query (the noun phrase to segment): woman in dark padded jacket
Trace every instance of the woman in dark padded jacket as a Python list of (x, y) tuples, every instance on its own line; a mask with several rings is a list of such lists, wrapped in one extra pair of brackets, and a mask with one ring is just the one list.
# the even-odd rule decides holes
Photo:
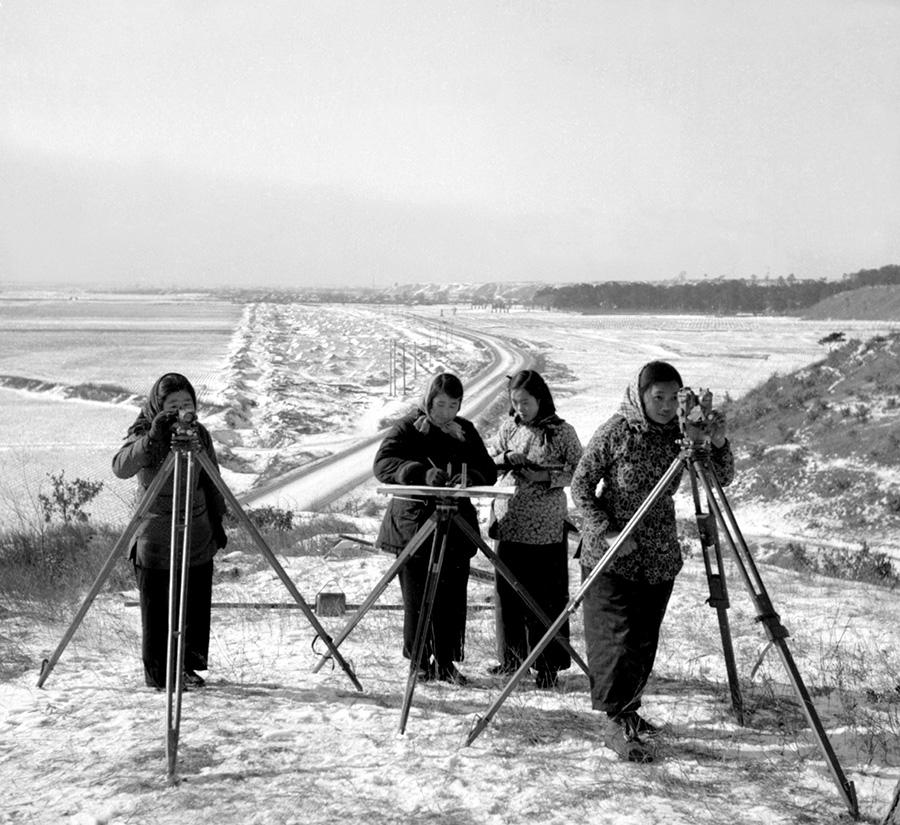
[[(163, 486), (138, 527), (130, 552), (140, 596), (142, 624), (142, 654), (146, 685), (158, 688), (165, 688), (169, 621), (169, 578), (173, 491), (173, 482), (170, 478)], [(224, 497), (199, 466), (194, 481), (191, 519), (183, 684), (185, 689), (203, 687), (204, 679), (195, 672), (207, 669), (213, 565), (213, 556), (227, 541), (222, 524), (225, 507)], [(166, 373), (154, 383), (136, 419), (127, 432), (124, 444), (113, 459), (112, 470), (118, 478), (138, 477), (137, 500), (141, 499), (170, 452), (172, 434), (180, 411), (196, 411), (197, 401), (195, 390), (187, 378), (177, 373)], [(197, 437), (202, 450), (218, 466), (212, 441), (207, 429), (197, 424)]]
[[(468, 485), (492, 485), (496, 480), (496, 467), (472, 422), (457, 416), (464, 392), (458, 376), (442, 372), (431, 380), (419, 408), (396, 423), (382, 442), (374, 461), (374, 474), (382, 483), (440, 486), (460, 484), (464, 463)], [(453, 663), (463, 661), (465, 633), (469, 563), (476, 550), (475, 545), (451, 526), (429, 626), (426, 630), (426, 645), (421, 663), (420, 678), (463, 684), (467, 681)], [(398, 555), (435, 510), (435, 497), (395, 497), (391, 498), (375, 544)], [(408, 560), (399, 573), (404, 609), (403, 655), (411, 658), (428, 569), (431, 542), (427, 541)], [(469, 498), (457, 498), (458, 514), (478, 532), (477, 514)]]

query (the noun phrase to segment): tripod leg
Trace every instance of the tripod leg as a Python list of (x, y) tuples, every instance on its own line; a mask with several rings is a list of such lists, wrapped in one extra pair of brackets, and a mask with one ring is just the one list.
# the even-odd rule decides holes
[(683, 468), (685, 460), (683, 456), (679, 456), (672, 463), (624, 527), (615, 542), (610, 546), (572, 597), (563, 612), (549, 627), (545, 634), (534, 647), (485, 714), (477, 720), (466, 741), (466, 745), (470, 745), (484, 729), (519, 682), (528, 673), (531, 666), (545, 648), (556, 636), (561, 628), (582, 602), (587, 590), (601, 573), (611, 564), (625, 540), (634, 530), (648, 511), (666, 490), (668, 486)]
[(785, 640), (789, 634), (781, 623), (767, 592), (723, 490), (714, 472), (707, 472), (705, 467), (694, 459), (692, 466), (704, 488), (709, 502), (725, 532), (738, 565), (758, 612), (757, 619), (764, 627), (772, 645), (778, 650), (796, 695), (824, 756), (837, 786), (852, 816), (858, 817), (858, 804), (854, 785), (845, 776), (843, 772)]
[[(435, 520), (432, 516), (417, 532), (392, 564), (345, 626), (335, 638), (333, 644), (338, 648), (370, 609), (410, 557), (415, 553), (435, 529)], [(311, 671), (317, 673), (331, 657), (326, 651), (320, 658)]]
[(268, 561), (319, 636), (325, 643), (334, 658), (345, 672), (358, 691), (363, 691), (362, 686), (352, 669), (334, 645), (333, 640), (321, 624), (255, 526), (246, 514), (234, 495), (224, 482), (210, 458), (200, 451), (196, 456), (200, 464), (224, 497), (235, 515), (247, 531), (260, 551)]
[[(528, 592), (521, 584), (506, 564), (501, 560), (496, 552), (488, 546), (464, 519), (457, 514), (454, 518), (454, 523), (469, 540), (476, 544), (510, 585), (546, 629), (550, 626), (551, 620)], [(589, 670), (586, 663), (572, 647), (568, 639), (563, 634), (558, 634), (553, 641), (563, 647), (585, 674), (589, 676)]]
[(89, 609), (120, 557), (128, 548), (143, 518), (172, 472), (175, 460), (174, 454), (170, 454), (145, 492), (133, 516), (112, 549), (70, 625), (56, 649), (50, 657), (42, 661), (37, 687), (42, 687), (83, 620)]
[(181, 511), (183, 467), (184, 457), (183, 453), (175, 452), (176, 460), (173, 474), (172, 511), (170, 530), (170, 552), (167, 596), (168, 600), (168, 625), (165, 679), (166, 705), (166, 740), (167, 776), (170, 780), (174, 769), (175, 753), (177, 746), (177, 735), (174, 722), (174, 693), (181, 686), (176, 683), (177, 678), (173, 665), (177, 621), (176, 594), (181, 553), (181, 532), (184, 528)]
[(404, 733), (410, 710), (413, 695), (421, 666), (431, 619), (433, 606), (445, 554), (448, 536), (448, 522), (446, 517), (439, 517), (433, 538), (422, 603), (420, 609), (413, 648), (411, 652), (409, 672), (401, 712), (399, 732)]
[(743, 702), (738, 677), (727, 609), (730, 605), (723, 570), (721, 550), (715, 518), (713, 514), (703, 510), (695, 472), (692, 465), (688, 465), (690, 480), (700, 541), (710, 594), (707, 603), (716, 610), (733, 710), (738, 724), (744, 725)]
[[(193, 485), (195, 474), (193, 453), (177, 453), (174, 477), (172, 530), (170, 544), (169, 611), (169, 629), (167, 651), (166, 684), (167, 704), (166, 713), (167, 723), (166, 742), (167, 764), (167, 777), (170, 783), (174, 783), (180, 728), (183, 688), (185, 632), (191, 540), (191, 524), (193, 504)], [(184, 483), (181, 484), (180, 464), (185, 464)], [(179, 520), (179, 515), (183, 490), (183, 517)]]

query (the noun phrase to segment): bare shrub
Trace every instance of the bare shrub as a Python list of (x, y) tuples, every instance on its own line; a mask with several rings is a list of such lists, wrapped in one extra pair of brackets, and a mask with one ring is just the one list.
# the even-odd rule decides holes
[[(247, 516), (257, 529), (268, 547), (274, 552), (287, 556), (318, 555), (330, 550), (337, 534), (356, 531), (356, 525), (348, 519), (333, 513), (322, 513), (295, 523), (295, 513), (270, 506), (247, 510)], [(259, 549), (254, 540), (233, 516), (229, 516), (227, 522), (230, 527), (228, 549), (256, 553)]]
[(38, 499), (45, 523), (50, 523), (57, 519), (64, 524), (87, 521), (90, 515), (84, 508), (101, 492), (104, 486), (103, 482), (93, 481), (78, 478), (66, 482), (65, 473), (62, 469), (58, 474), (48, 474), (51, 484), (50, 493), (38, 493)]
[(748, 458), (753, 461), (759, 461), (764, 457), (768, 448), (766, 444), (762, 442), (752, 442), (746, 446)]
[[(119, 533), (108, 525), (96, 525), (85, 523), (45, 526), (40, 529), (14, 529), (0, 533), (0, 600), (11, 605), (25, 603), (39, 606), (41, 611), (52, 617), (80, 599), (87, 588), (95, 581), (119, 537)], [(104, 584), (107, 590), (121, 590), (131, 586), (131, 573), (125, 552), (110, 570)]]
[(822, 575), (831, 578), (864, 582), (894, 588), (900, 584), (900, 573), (891, 558), (881, 551), (873, 552), (864, 541), (858, 549), (842, 548), (820, 548), (811, 553), (803, 544), (796, 542), (788, 542), (781, 553), (767, 561), (772, 564), (805, 573)]

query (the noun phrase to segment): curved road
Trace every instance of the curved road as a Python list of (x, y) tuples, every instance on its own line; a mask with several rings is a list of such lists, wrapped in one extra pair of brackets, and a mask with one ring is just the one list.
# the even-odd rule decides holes
[[(359, 441), (351, 447), (286, 474), (238, 497), (241, 504), (248, 507), (272, 506), (295, 511), (315, 511), (320, 510), (358, 486), (372, 479), (372, 466), (377, 449), (387, 430), (385, 429)], [(465, 418), (474, 419), (488, 408), (495, 399), (505, 376), (527, 366), (528, 356), (507, 340), (454, 326), (455, 334), (483, 344), (491, 354), (490, 363), (466, 383)], [(417, 322), (438, 326), (437, 322), (415, 316)]]

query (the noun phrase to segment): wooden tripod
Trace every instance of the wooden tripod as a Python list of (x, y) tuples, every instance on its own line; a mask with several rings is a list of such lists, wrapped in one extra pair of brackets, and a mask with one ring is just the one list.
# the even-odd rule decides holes
[[(778, 650), (794, 690), (836, 784), (852, 816), (858, 817), (858, 805), (854, 785), (845, 777), (787, 645), (788, 631), (784, 628), (767, 592), (720, 483), (709, 464), (709, 445), (683, 439), (682, 450), (603, 556), (583, 582), (562, 613), (552, 624), (483, 716), (477, 719), (466, 740), (469, 746), (484, 729), (557, 631), (579, 606), (587, 590), (600, 574), (609, 567), (625, 541), (678, 474), (687, 469), (690, 475), (710, 588), (710, 603), (717, 611), (734, 711), (739, 721), (743, 723), (743, 709), (726, 610), (728, 602), (716, 524), (720, 525), (757, 611), (756, 619), (763, 625), (772, 645)], [(702, 487), (710, 511), (703, 512), (699, 494)]]
[(222, 479), (215, 465), (205, 453), (196, 437), (174, 435), (170, 452), (141, 499), (132, 518), (115, 544), (66, 632), (52, 655), (42, 661), (37, 687), (42, 687), (64, 651), (121, 555), (127, 552), (142, 520), (169, 479), (173, 481), (172, 529), (170, 543), (169, 630), (166, 678), (166, 736), (167, 778), (174, 783), (181, 715), (182, 679), (182, 666), (184, 659), (184, 634), (187, 598), (187, 582), (193, 488), (198, 465), (203, 469), (224, 497), (232, 512), (249, 533), (255, 544), (276, 572), (318, 635), (325, 643), (358, 691), (363, 689), (350, 665), (346, 662), (323, 627), (253, 523)]
[[(489, 487), (438, 488), (421, 485), (390, 485), (377, 488), (378, 492), (386, 494), (425, 496), (435, 499), (435, 510), (408, 543), (335, 639), (335, 644), (340, 645), (348, 636), (410, 557), (431, 537), (432, 543), (423, 599), (413, 647), (401, 715), (400, 732), (404, 733), (417, 681), (438, 580), (442, 568), (448, 533), (452, 527), (481, 550), (496, 569), (509, 583), (526, 605), (545, 627), (550, 627), (551, 620), (517, 579), (508, 567), (472, 527), (458, 513), (458, 499), (464, 497), (508, 497), (514, 494), (512, 489)], [(557, 628), (547, 641), (556, 643), (564, 647), (578, 666), (587, 674), (588, 666)], [(330, 656), (326, 652), (314, 666), (314, 672), (321, 668)]]

